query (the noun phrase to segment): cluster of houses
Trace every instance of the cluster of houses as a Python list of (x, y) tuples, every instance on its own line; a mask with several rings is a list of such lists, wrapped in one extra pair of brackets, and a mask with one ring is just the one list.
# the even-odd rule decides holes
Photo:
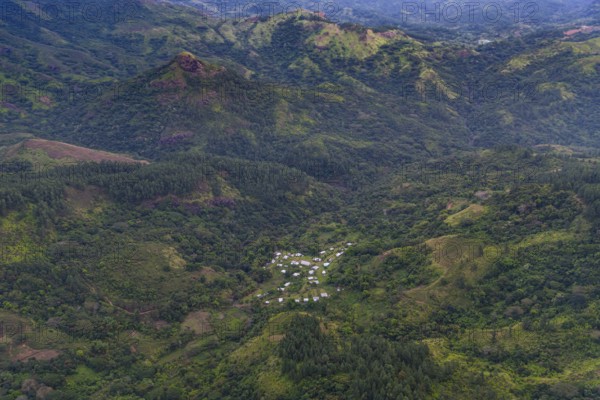
[[(320, 257), (314, 257), (311, 261), (300, 258), (305, 257), (302, 253), (288, 253), (276, 252), (273, 259), (263, 267), (264, 269), (276, 267), (285, 276), (295, 278), (301, 278), (304, 274), (307, 283), (311, 286), (320, 284), (318, 277), (319, 273), (324, 278), (327, 274), (327, 269), (335, 259), (340, 257), (348, 247), (354, 244), (349, 242), (339, 250), (332, 247), (327, 250), (320, 251)], [(297, 303), (307, 303), (311, 301), (316, 302), (323, 298), (329, 298), (329, 293), (322, 291), (319, 296), (301, 297), (293, 299)], [(297, 279), (293, 287), (292, 281), (285, 282), (282, 286), (277, 288), (277, 292), (286, 292), (286, 290), (293, 289), (301, 285), (301, 280)], [(264, 304), (269, 304), (273, 302), (284, 303), (284, 297), (278, 297), (275, 299), (269, 300), (265, 300)], [(255, 295), (259, 298), (267, 297), (269, 293)], [(337, 288), (338, 293), (341, 289)], [(306, 275), (304, 272), (306, 267)]]

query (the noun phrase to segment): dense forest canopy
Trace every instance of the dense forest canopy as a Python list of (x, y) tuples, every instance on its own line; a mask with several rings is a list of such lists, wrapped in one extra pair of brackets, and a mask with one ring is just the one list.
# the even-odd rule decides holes
[(485, 15), (454, 25), (446, 13), (436, 20), (422, 21), (419, 6), (434, 10), (442, 4), (363, 1), (277, 3), (267, 10), (249, 2), (238, 10), (203, 1), (126, 2), (103, 0), (78, 4), (4, 2), (0, 17), (0, 399), (242, 399), (246, 400), (351, 399), (600, 399), (600, 232), (599, 7), (592, 1), (527, 3), (496, 2), (508, 11), (492, 25)]

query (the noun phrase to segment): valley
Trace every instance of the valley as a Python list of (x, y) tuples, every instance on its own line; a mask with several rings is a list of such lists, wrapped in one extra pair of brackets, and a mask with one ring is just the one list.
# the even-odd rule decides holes
[[(579, 2), (567, 11), (563, 2), (552, 2), (538, 15), (544, 21), (516, 26), (509, 20), (497, 25), (404, 24), (394, 5), (375, 2), (367, 9), (347, 0), (343, 14), (305, 9), (259, 17), (207, 15), (206, 2), (134, 1), (115, 18), (58, 23), (54, 18), (0, 17), (0, 400), (49, 399), (224, 399), (264, 400), (355, 399), (594, 399), (600, 396), (600, 285), (599, 252), (600, 212), (599, 30), (593, 4)], [(112, 0), (99, 0), (102, 10), (124, 5)], [(8, 1), (9, 6), (20, 10), (26, 3)]]

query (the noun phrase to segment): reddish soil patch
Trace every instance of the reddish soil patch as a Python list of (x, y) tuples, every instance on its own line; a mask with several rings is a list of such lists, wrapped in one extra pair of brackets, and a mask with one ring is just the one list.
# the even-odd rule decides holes
[(213, 77), (218, 74), (224, 71), (224, 67), (220, 67), (215, 69), (208, 67), (201, 61), (190, 54), (183, 53), (178, 55), (176, 60), (178, 65), (184, 71), (194, 74), (203, 78), (208, 78)]
[(581, 28), (577, 29), (573, 29), (563, 32), (565, 36), (572, 36), (578, 33), (583, 33), (587, 34), (600, 30), (600, 27), (596, 26), (582, 26)]
[(390, 30), (390, 31), (381, 32), (380, 31), (379, 36), (382, 37), (389, 39), (395, 38), (399, 34), (397, 31)]
[(125, 163), (135, 163), (148, 164), (148, 162), (143, 160), (136, 160), (130, 157), (123, 155), (81, 147), (61, 142), (45, 140), (43, 139), (30, 139), (23, 143), (23, 147), (30, 149), (41, 149), (50, 157), (54, 159), (69, 158), (79, 161), (89, 161), (96, 162), (109, 161)]

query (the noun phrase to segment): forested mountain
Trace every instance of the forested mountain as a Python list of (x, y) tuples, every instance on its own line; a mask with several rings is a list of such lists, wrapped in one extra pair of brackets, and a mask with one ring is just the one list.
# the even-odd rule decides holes
[[(300, 142), (313, 153), (326, 149), (336, 159), (335, 149), (374, 144), (383, 154), (370, 158), (386, 160), (425, 152), (443, 154), (458, 147), (516, 143), (533, 144), (596, 145), (596, 114), (592, 109), (597, 101), (597, 30), (566, 36), (561, 28), (472, 48), (463, 44), (416, 39), (397, 29), (370, 29), (355, 25), (338, 25), (308, 11), (281, 15), (266, 19), (240, 20), (213, 20), (189, 8), (173, 9), (138, 4), (127, 21), (95, 21), (75, 20), (71, 25), (44, 20), (43, 36), (35, 20), (18, 41), (25, 43), (14, 50), (13, 31), (5, 28), (3, 118), (8, 133), (15, 128), (50, 137), (70, 138), (83, 144), (156, 155), (156, 144), (172, 135), (192, 134), (194, 145), (210, 146), (211, 129), (225, 129), (228, 120), (237, 128), (212, 146), (215, 152), (240, 145), (247, 152), (260, 150), (282, 154), (281, 145), (296, 151)], [(178, 78), (189, 80), (195, 73), (173, 71), (177, 54), (186, 51), (202, 63), (224, 69), (227, 73), (197, 78), (191, 86), (177, 87)], [(120, 119), (101, 134), (96, 127), (118, 108)], [(267, 136), (276, 136), (271, 149), (259, 144)], [(190, 126), (205, 125), (202, 133), (194, 133)], [(345, 115), (340, 121), (354, 120), (345, 126), (332, 116)], [(238, 120), (222, 117), (233, 112)], [(225, 105), (224, 110), (215, 110), (216, 104)], [(220, 124), (205, 122), (215, 117)], [(144, 140), (125, 139), (142, 135)], [(80, 27), (83, 35), (72, 33)], [(103, 10), (116, 6), (108, 3)], [(162, 28), (153, 30), (151, 23)]]
[(400, 23), (392, 2), (321, 4), (263, 15), (248, 5), (244, 13), (218, 12), (207, 2), (99, 1), (92, 4), (5, 2), (0, 26), (0, 399), (320, 399), (600, 399), (600, 241), (599, 31), (592, 2), (547, 2), (539, 14), (543, 22), (513, 26), (509, 17), (495, 27), (480, 21), (466, 25)]

